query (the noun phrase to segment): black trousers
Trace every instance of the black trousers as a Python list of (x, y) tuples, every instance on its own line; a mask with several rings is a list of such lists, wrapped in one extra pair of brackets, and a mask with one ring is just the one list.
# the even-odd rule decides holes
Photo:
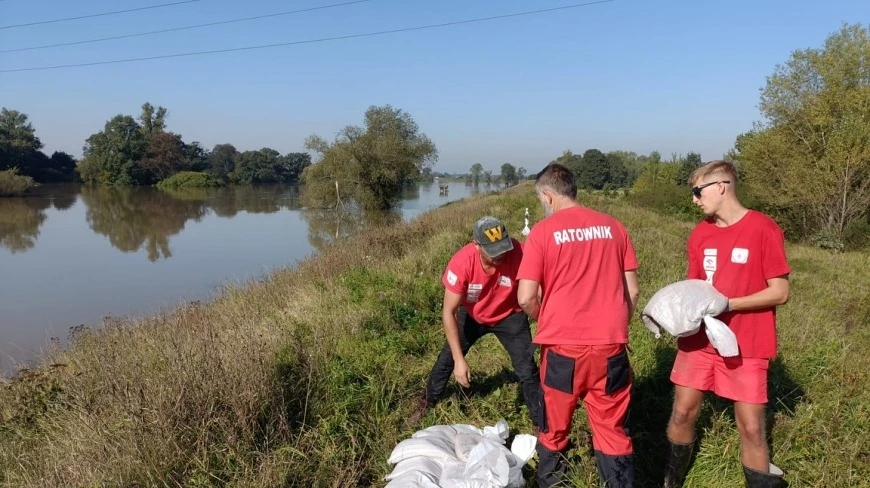
[[(515, 373), (518, 377), (522, 392), (534, 425), (540, 428), (542, 420), (542, 397), (538, 367), (534, 359), (534, 348), (532, 344), (529, 320), (525, 313), (517, 312), (507, 317), (494, 326), (485, 326), (477, 323), (470, 317), (465, 309), (461, 307), (457, 315), (460, 341), (463, 357), (467, 354), (472, 345), (483, 336), (490, 333), (494, 334), (510, 356)], [(425, 394), (427, 402), (432, 406), (440, 399), (453, 372), (454, 362), (449, 344), (445, 344), (429, 376)]]

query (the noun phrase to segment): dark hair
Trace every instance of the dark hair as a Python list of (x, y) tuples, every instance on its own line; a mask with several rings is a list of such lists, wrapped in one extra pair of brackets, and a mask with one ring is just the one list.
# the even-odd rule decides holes
[(575, 199), (577, 195), (577, 188), (573, 172), (565, 166), (557, 163), (551, 163), (538, 173), (536, 177), (536, 188), (539, 190), (546, 188), (554, 192), (559, 195)]

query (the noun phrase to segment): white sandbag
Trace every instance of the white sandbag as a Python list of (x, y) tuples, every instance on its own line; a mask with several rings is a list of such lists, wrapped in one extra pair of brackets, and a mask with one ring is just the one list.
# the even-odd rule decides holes
[(484, 436), (496, 441), (499, 441), (503, 444), (509, 435), (509, 427), (506, 420), (502, 419), (497, 422), (495, 426), (488, 426), (484, 427), (483, 432)]
[(485, 483), (482, 486), (499, 487), (505, 487), (509, 480), (509, 468), (507, 456), (514, 457), (511, 452), (495, 441), (488, 439), (483, 439), (472, 449), (462, 473), (443, 473), (439, 482), (442, 487), (449, 486), (449, 487), (470, 486), (459, 482), (468, 482), (472, 481)]
[(441, 478), (443, 467), (443, 463), (428, 457), (418, 456), (403, 460), (396, 464), (392, 472), (385, 477), (385, 480), (389, 481), (413, 472), (427, 475), (436, 481)]
[(699, 332), (702, 320), (706, 324), (712, 324), (712, 332), (709, 325), (705, 329), (711, 343), (723, 357), (735, 356), (739, 353), (736, 337), (730, 329), (722, 322), (713, 318), (723, 313), (728, 308), (728, 299), (707, 282), (702, 280), (684, 280), (667, 286), (656, 292), (644, 308), (641, 316), (643, 324), (659, 338), (663, 329), (675, 337), (688, 336)]
[(461, 481), (463, 478), (466, 465), (466, 462), (462, 462), (455, 460), (451, 460), (444, 463), (441, 475), (439, 479), (439, 485), (443, 487), (447, 486), (452, 481)]
[(412, 438), (417, 438), (433, 436), (449, 440), (453, 439), (457, 432), (454, 427), (447, 425), (435, 425), (424, 429), (420, 430), (412, 434)]
[(412, 472), (408, 472), (401, 476), (393, 479), (387, 484), (385, 488), (439, 488), (438, 480), (424, 473)]
[(513, 439), (510, 450), (517, 459), (518, 463), (522, 466), (524, 465), (532, 458), (536, 451), (537, 437), (526, 434), (518, 434)]
[(475, 426), (468, 424), (455, 424), (450, 426), (455, 430), (457, 434), (462, 432), (473, 433), (480, 435), (484, 434), (482, 429), (478, 428)]
[(704, 317), (705, 331), (709, 341), (721, 356), (726, 357), (736, 357), (739, 353), (739, 349), (736, 336), (732, 330), (723, 322), (711, 316)]
[(404, 460), (418, 456), (427, 457), (437, 461), (444, 462), (451, 459), (456, 459), (453, 443), (440, 437), (428, 436), (430, 437), (415, 438), (407, 439), (400, 442), (393, 450), (388, 460), (389, 464), (396, 464)]
[(471, 432), (467, 432), (463, 431), (456, 434), (454, 438), (454, 448), (457, 459), (463, 462), (467, 461), (471, 450), (485, 438), (481, 435)]
[(642, 320), (647, 328), (659, 337), (662, 328), (673, 336), (680, 337), (691, 335), (698, 332), (702, 319), (706, 316), (716, 316), (726, 311), (729, 300), (710, 284), (702, 280), (684, 280), (666, 286), (656, 292), (644, 308), (642, 314)]

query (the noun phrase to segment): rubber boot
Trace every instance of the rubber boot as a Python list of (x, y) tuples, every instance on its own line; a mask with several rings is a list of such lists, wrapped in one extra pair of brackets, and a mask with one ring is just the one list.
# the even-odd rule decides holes
[(769, 472), (765, 473), (744, 466), (743, 469), (746, 481), (746, 488), (779, 488), (784, 486), (783, 473), (781, 469), (770, 463), (769, 468)]
[(564, 453), (557, 451), (551, 451), (539, 442), (536, 446), (536, 450), (538, 454), (538, 461), (537, 472), (538, 486), (542, 488), (547, 488), (555, 486), (563, 480), (567, 470), (567, 465), (564, 459)]
[(635, 480), (634, 475), (634, 458), (633, 454), (618, 456), (606, 455), (598, 451), (594, 452), (596, 458), (601, 482), (600, 486), (604, 488), (633, 488)]
[(686, 444), (673, 442), (669, 439), (669, 447), (664, 484), (664, 488), (678, 488), (682, 487), (683, 483), (691, 457), (694, 445), (694, 442)]

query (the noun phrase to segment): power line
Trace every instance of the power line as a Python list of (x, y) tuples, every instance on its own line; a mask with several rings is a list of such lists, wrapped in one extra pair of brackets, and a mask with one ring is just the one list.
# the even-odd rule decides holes
[(183, 0), (170, 3), (161, 4), (122, 10), (93, 14), (64, 18), (19, 24), (12, 25), (0, 26), (0, 30), (10, 29), (30, 26), (48, 24), (76, 20), (120, 14), (124, 13), (154, 9), (203, 1), (201, 0)]
[(0, 53), (18, 52), (84, 44), (91, 43), (137, 37), (207, 27), (249, 21), (273, 17), (284, 16), (294, 14), (339, 7), (355, 4), (369, 2), (374, 0), (357, 0), (347, 2), (282, 12), (255, 16), (193, 25), (181, 27), (163, 29), (139, 33), (129, 34), (85, 40), (45, 45), (12, 49), (0, 50)]
[(101, 61), (71, 64), (0, 70), (0, 73), (5, 73), (46, 70), (136, 62), (160, 59), (175, 58), (262, 49), (295, 45), (308, 44), (348, 39), (379, 36), (388, 34), (433, 29), (459, 25), (484, 22), (515, 17), (525, 16), (577, 8), (612, 2), (616, 0), (599, 0), (595, 1), (557, 7), (492, 16), (434, 24), (364, 33), (287, 42), (232, 48), (152, 56)]

